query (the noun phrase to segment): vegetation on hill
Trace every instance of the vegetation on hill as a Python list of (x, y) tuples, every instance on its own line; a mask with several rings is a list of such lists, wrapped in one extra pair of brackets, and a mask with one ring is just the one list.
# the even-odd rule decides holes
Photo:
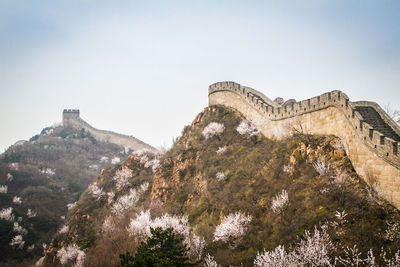
[(153, 155), (141, 153), (131, 156), (123, 163), (106, 170), (89, 186), (66, 221), (62, 231), (55, 236), (47, 253), (45, 263), (74, 263), (89, 266), (115, 266), (120, 262), (119, 255), (128, 252), (134, 256), (140, 244), (151, 236), (150, 228), (173, 229), (174, 233), (181, 236), (189, 249), (188, 256), (193, 260), (201, 259), (205, 266), (229, 265), (258, 266), (320, 266), (356, 264), (370, 266), (382, 265), (395, 266), (400, 263), (400, 212), (380, 197), (378, 184), (371, 188), (355, 173), (345, 151), (343, 143), (335, 136), (312, 136), (299, 134), (290, 136), (283, 140), (273, 140), (263, 137), (252, 124), (232, 109), (217, 106), (209, 108), (197, 116), (192, 125), (185, 127), (182, 135), (160, 159)]
[(87, 132), (82, 129), (66, 128), (59, 126), (44, 128), (40, 134), (33, 137), (28, 141), (20, 141), (6, 150), (0, 157), (0, 242), (0, 266), (8, 263), (11, 267), (20, 264), (25, 266), (33, 260), (43, 255), (44, 247), (48, 246), (52, 237), (64, 222), (68, 211), (67, 203), (71, 208), (92, 180), (101, 170), (127, 157), (124, 148), (111, 144), (98, 142)]

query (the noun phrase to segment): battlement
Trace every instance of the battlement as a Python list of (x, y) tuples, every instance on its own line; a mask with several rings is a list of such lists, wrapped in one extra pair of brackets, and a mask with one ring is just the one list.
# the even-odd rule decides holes
[(75, 118), (79, 118), (80, 116), (80, 110), (78, 109), (64, 109), (63, 112), (63, 120), (66, 119)]
[[(399, 145), (400, 147), (400, 130), (396, 123), (392, 121), (388, 115), (375, 103), (365, 101), (352, 103), (346, 94), (340, 91), (335, 90), (312, 98), (297, 102), (293, 101), (286, 101), (284, 104), (280, 105), (272, 101), (261, 93), (251, 88), (242, 86), (234, 82), (219, 82), (209, 86), (209, 96), (214, 93), (224, 91), (229, 91), (237, 94), (264, 116), (271, 121), (283, 120), (330, 107), (335, 107), (339, 109), (344, 113), (356, 131), (358, 128), (358, 135), (373, 149), (382, 157), (400, 168)], [(392, 134), (387, 136), (378, 129), (369, 124), (367, 119), (362, 116), (358, 107), (365, 106), (375, 109), (382, 119), (392, 130)]]
[[(281, 105), (271, 100), (261, 93), (251, 88), (230, 81), (228, 82), (220, 82), (210, 85), (208, 90), (209, 100), (209, 105), (225, 105), (236, 109), (249, 118), (255, 119), (258, 123), (257, 127), (268, 137), (279, 138), (283, 137), (282, 133), (288, 130), (288, 126), (301, 122), (306, 133), (314, 134), (335, 135), (341, 138), (347, 145), (349, 157), (358, 173), (362, 176), (377, 175), (382, 183), (386, 183), (386, 179), (390, 180), (390, 192), (395, 191), (396, 193), (393, 201), (400, 207), (400, 157), (399, 153), (400, 139), (400, 128), (376, 103), (363, 101), (359, 102), (351, 102), (346, 94), (337, 90), (325, 93), (321, 95), (300, 101), (290, 100), (284, 102), (280, 100)], [(376, 157), (383, 161), (382, 166), (383, 171), (374, 170)], [(394, 171), (388, 167), (394, 167)], [(395, 186), (393, 179), (396, 179)]]
[(79, 115), (80, 111), (79, 109), (65, 109), (64, 108), (63, 113), (78, 113)]

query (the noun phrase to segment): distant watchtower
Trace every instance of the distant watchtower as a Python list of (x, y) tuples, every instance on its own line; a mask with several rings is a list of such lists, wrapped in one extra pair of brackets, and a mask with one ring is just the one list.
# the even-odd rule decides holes
[(63, 120), (68, 119), (78, 119), (80, 116), (80, 110), (78, 109), (64, 109), (63, 112)]

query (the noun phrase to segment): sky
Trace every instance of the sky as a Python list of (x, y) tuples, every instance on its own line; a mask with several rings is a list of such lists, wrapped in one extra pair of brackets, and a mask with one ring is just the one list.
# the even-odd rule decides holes
[(302, 100), (333, 90), (341, 90), (349, 96), (351, 101), (369, 100), (400, 110), (400, 11), (400, 1), (339, 0), (227, 1), (167, 1), (37, 0), (0, 0), (0, 153), (18, 140), (26, 140), (40, 132), (42, 128), (61, 122), (63, 108), (80, 108), (82, 118), (94, 127), (134, 136), (155, 147), (171, 145), (173, 139), (179, 136), (184, 126), (189, 124), (207, 105), (207, 91), (210, 84), (220, 81), (234, 81), (262, 92), (271, 99), (280, 98)]

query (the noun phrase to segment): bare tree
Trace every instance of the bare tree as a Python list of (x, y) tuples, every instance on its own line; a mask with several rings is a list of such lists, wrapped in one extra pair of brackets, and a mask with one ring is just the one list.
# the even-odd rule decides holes
[(398, 124), (400, 125), (400, 111), (395, 109), (389, 104), (388, 104), (384, 106), (384, 109), (387, 114)]

